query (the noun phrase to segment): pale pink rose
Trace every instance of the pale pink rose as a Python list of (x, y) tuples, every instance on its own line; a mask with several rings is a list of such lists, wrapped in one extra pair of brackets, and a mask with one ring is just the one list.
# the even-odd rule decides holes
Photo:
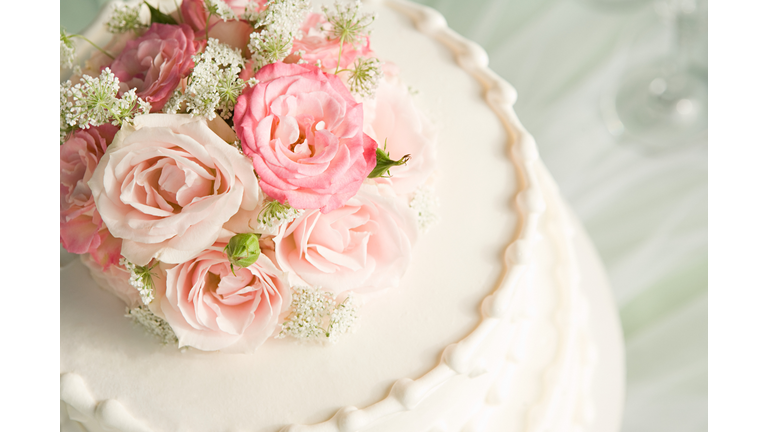
[(188, 115), (148, 114), (134, 118), (134, 127), (126, 126), (118, 133), (88, 183), (92, 190), (96, 206), (104, 222), (114, 236), (123, 239), (121, 254), (134, 264), (145, 265), (153, 258), (168, 263), (180, 263), (191, 259), (215, 242), (225, 222), (242, 208), (246, 210), (254, 209), (262, 198), (250, 160), (220, 138), (207, 126), (204, 118)]
[[(208, 26), (208, 37), (217, 39), (221, 42), (240, 49), (248, 57), (247, 48), (253, 28), (248, 22), (237, 20), (223, 21), (219, 16), (213, 15), (209, 16), (203, 0), (183, 0), (180, 6), (180, 11), (185, 23), (192, 27), (196, 38), (205, 40), (206, 30), (206, 22)], [(250, 0), (223, 0), (237, 16), (241, 16)], [(267, 0), (260, 0), (256, 3), (262, 4), (261, 10)]]
[(380, 82), (374, 98), (364, 101), (365, 113), (364, 131), (383, 146), (386, 141), (386, 150), (394, 161), (408, 154), (412, 156), (406, 165), (390, 168), (392, 177), (388, 179), (378, 178), (377, 181), (391, 184), (397, 194), (406, 195), (413, 192), (426, 181), (436, 168), (437, 162), (437, 130), (424, 113), (417, 108), (407, 87), (395, 76), (388, 74)]
[(167, 269), (165, 280), (156, 285), (156, 298), (150, 306), (153, 311), (165, 319), (173, 329), (179, 340), (179, 346), (190, 346), (204, 351), (223, 350), (231, 352), (254, 352), (276, 329), (282, 314), (290, 304), (291, 290), (284, 280), (284, 273), (275, 266), (269, 256), (269, 251), (265, 250), (254, 264), (246, 268), (235, 268), (233, 275), (227, 256), (223, 251), (227, 242), (219, 242), (193, 259)]
[(197, 47), (191, 27), (185, 24), (177, 25), (162, 24), (154, 23), (141, 37), (127, 42), (123, 50), (110, 65), (110, 69), (120, 81), (121, 93), (136, 87), (138, 96), (152, 105), (152, 112), (157, 112), (161, 110), (183, 78), (189, 74), (194, 66), (193, 55), (197, 52)]
[(284, 271), (288, 272), (291, 285), (306, 285), (323, 288), (337, 295), (349, 292), (365, 294), (397, 286), (411, 259), (411, 247), (417, 236), (417, 224), (414, 212), (385, 185), (364, 184), (357, 194), (342, 207), (324, 214), (316, 210), (308, 211), (281, 229), (281, 233), (275, 238), (277, 262)]
[(129, 283), (130, 277), (130, 272), (121, 265), (110, 265), (106, 267), (102, 267), (91, 255), (81, 255), (80, 257), (82, 262), (88, 269), (92, 277), (99, 287), (108, 292), (112, 293), (123, 301), (128, 307), (133, 308), (138, 307), (142, 305), (141, 297), (138, 290)]
[[(322, 26), (328, 26), (328, 22), (322, 14), (309, 13), (301, 28), (302, 39), (295, 39), (291, 50), (292, 54), (285, 59), (284, 63), (296, 63), (301, 59), (314, 65), (319, 61), (322, 70), (333, 74), (337, 68), (344, 69), (351, 67), (358, 57), (369, 57), (374, 55), (370, 47), (369, 39), (366, 35), (361, 44), (346, 43), (342, 48), (341, 59), (339, 59), (340, 43), (339, 38), (329, 39), (323, 30)], [(300, 56), (297, 51), (303, 51)]]
[(234, 116), (235, 127), (245, 153), (253, 159), (253, 165), (260, 179), (260, 184), (265, 193), (274, 199), (298, 209), (319, 209), (323, 212), (328, 212), (341, 206), (356, 193), (363, 181), (376, 165), (376, 142), (363, 133), (363, 106), (355, 100), (339, 78), (310, 65), (274, 63), (259, 70), (255, 77), (261, 82), (255, 86), (246, 88), (236, 104)]
[(60, 240), (63, 247), (70, 252), (80, 254), (90, 253), (103, 267), (117, 263), (120, 257), (120, 242), (110, 235), (96, 208), (91, 190), (87, 183), (91, 178), (98, 164), (118, 129), (109, 123), (104, 125), (74, 131), (60, 147)]

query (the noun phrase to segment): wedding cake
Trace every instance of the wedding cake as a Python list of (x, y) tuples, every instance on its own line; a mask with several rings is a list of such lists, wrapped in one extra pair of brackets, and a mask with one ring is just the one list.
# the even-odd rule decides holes
[[(378, 431), (417, 432), (489, 431), (618, 431), (623, 395), (623, 355), (616, 313), (599, 259), (539, 158), (535, 143), (512, 111), (517, 91), (487, 68), (488, 59), (482, 48), (454, 33), (435, 10), (402, 0), (364, 2), (360, 12), (377, 14), (368, 43), (383, 65), (377, 98), (348, 102), (376, 115), (363, 134), (384, 146), (383, 129), (392, 137), (415, 130), (436, 149), (412, 151), (407, 165), (391, 167), (391, 178), (367, 179), (341, 203), (334, 203), (336, 192), (318, 197), (316, 210), (306, 209), (298, 197), (279, 195), (299, 211), (280, 226), (263, 227), (260, 236), (264, 275), (294, 274), (269, 286), (282, 297), (254, 331), (255, 323), (232, 339), (199, 331), (208, 321), (196, 310), (198, 322), (180, 324), (171, 296), (154, 293), (154, 299), (127, 283), (124, 290), (114, 289), (116, 279), (126, 279), (126, 270), (158, 259), (162, 274), (154, 286), (194, 275), (195, 267), (184, 270), (183, 247), (171, 240), (159, 247), (123, 240), (122, 253), (135, 258), (107, 272), (93, 255), (64, 256), (61, 271), (61, 431), (246, 432)], [(340, 275), (315, 280), (295, 258), (289, 237), (298, 237), (342, 205), (371, 208), (369, 218), (401, 194), (411, 201), (395, 205), (391, 219), (397, 227), (378, 243), (372, 238), (366, 265), (377, 258), (381, 267), (345, 286)], [(289, 305), (314, 292), (294, 290), (301, 286), (333, 286), (334, 311), (343, 315), (344, 298), (358, 299), (357, 319), (321, 342), (286, 336), (304, 336)], [(235, 128), (213, 133), (217, 126), (180, 114), (174, 135), (209, 136), (236, 133), (243, 151), (239, 154), (257, 159), (244, 130), (237, 128), (252, 111), (232, 107)], [(204, 254), (234, 275), (244, 271), (226, 260), (229, 237), (214, 236)], [(157, 126), (151, 113), (122, 128), (113, 141), (124, 149), (138, 134)], [(265, 98), (270, 66), (263, 66), (240, 97)], [(241, 226), (252, 226), (263, 208), (253, 204), (245, 216), (228, 219), (223, 228), (236, 233)], [(101, 181), (104, 162), (89, 181), (104, 219), (110, 218)], [(85, 35), (103, 42), (108, 8)], [(261, 191), (270, 197), (276, 183), (254, 163)], [(389, 89), (404, 94), (402, 103), (382, 103)], [(106, 153), (118, 171), (123, 160), (113, 148)], [(232, 184), (250, 185), (233, 167)], [(396, 139), (389, 138), (393, 158), (400, 158)], [(155, 338), (135, 322), (142, 321), (161, 338)], [(181, 263), (169, 271), (164, 262)], [(219, 317), (215, 321), (223, 330), (227, 324)]]

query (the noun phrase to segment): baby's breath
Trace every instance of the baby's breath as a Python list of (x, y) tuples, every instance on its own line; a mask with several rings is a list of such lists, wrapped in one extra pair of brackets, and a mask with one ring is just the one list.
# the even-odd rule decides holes
[(373, 96), (378, 88), (379, 82), (383, 75), (381, 68), (381, 62), (376, 58), (366, 58), (358, 57), (351, 72), (347, 82), (351, 92), (355, 93), (364, 98), (369, 98)]
[(71, 129), (75, 127), (86, 128), (108, 123), (120, 126), (128, 122), (139, 113), (148, 113), (152, 107), (136, 95), (135, 89), (124, 92), (122, 96), (117, 97), (120, 89), (118, 80), (109, 68), (105, 68), (97, 78), (86, 75), (81, 77), (80, 83), (74, 85), (69, 81), (60, 85), (61, 119), (61, 125), (63, 129)]
[(348, 333), (358, 318), (357, 307), (354, 303), (351, 294), (342, 302), (337, 304), (332, 293), (317, 288), (301, 287), (293, 287), (293, 292), (289, 315), (281, 325), (281, 330), (277, 337), (282, 338), (289, 336), (299, 339), (310, 340), (327, 340), (333, 343), (337, 342), (341, 334)]
[(122, 3), (116, 3), (113, 9), (112, 14), (105, 25), (108, 31), (115, 34), (126, 33), (130, 31), (137, 33), (149, 26), (141, 18), (141, 11), (142, 3), (134, 5), (129, 5)]
[(137, 289), (139, 292), (143, 303), (146, 305), (150, 304), (154, 298), (154, 289), (153, 274), (151, 271), (154, 266), (138, 266), (128, 261), (124, 258), (121, 258), (119, 262), (122, 265), (130, 272), (130, 277), (129, 281), (130, 285)]
[(266, 229), (270, 229), (291, 221), (300, 215), (301, 211), (294, 208), (287, 204), (282, 204), (278, 201), (274, 200), (269, 200), (258, 214), (257, 221), (260, 228)]
[(137, 324), (141, 325), (148, 333), (159, 338), (164, 345), (173, 344), (178, 344), (178, 339), (170, 325), (164, 320), (155, 314), (146, 306), (141, 306), (132, 309), (126, 308), (126, 316), (132, 320)]
[(222, 118), (226, 119), (231, 117), (237, 98), (245, 87), (245, 82), (238, 76), (245, 63), (239, 49), (230, 47), (214, 38), (210, 38), (205, 51), (194, 56), (195, 66), (188, 79), (188, 85), (183, 95), (179, 89), (164, 107), (164, 112), (173, 113), (178, 111), (183, 101), (187, 102), (186, 112), (202, 116), (210, 120), (214, 119), (218, 110)]
[(428, 186), (423, 186), (416, 189), (414, 196), (409, 205), (413, 210), (417, 212), (417, 219), (420, 232), (425, 233), (434, 225), (439, 222), (440, 219), (437, 213), (437, 207), (439, 206), (439, 202), (433, 188)]

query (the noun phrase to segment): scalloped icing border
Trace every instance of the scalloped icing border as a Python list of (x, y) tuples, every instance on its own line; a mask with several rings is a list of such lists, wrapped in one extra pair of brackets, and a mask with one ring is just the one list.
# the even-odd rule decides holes
[[(539, 156), (534, 139), (521, 124), (512, 107), (517, 98), (517, 92), (512, 86), (488, 68), (488, 55), (479, 45), (464, 38), (448, 27), (445, 18), (434, 9), (402, 0), (369, 0), (368, 3), (383, 4), (410, 17), (419, 31), (444, 45), (454, 53), (457, 63), (483, 86), (485, 99), (501, 121), (509, 137), (510, 156), (522, 186), (516, 196), (515, 202), (521, 221), (515, 237), (506, 250), (504, 259), (506, 270), (497, 288), (482, 301), (483, 316), (475, 330), (463, 339), (446, 347), (437, 366), (417, 380), (405, 378), (396, 381), (387, 397), (365, 408), (343, 407), (327, 421), (312, 425), (292, 425), (282, 428), (279, 432), (353, 432), (365, 427), (381, 417), (416, 408), (430, 393), (454, 376), (477, 376), (480, 365), (475, 362), (474, 354), (488, 334), (509, 315), (513, 296), (532, 254), (539, 220), (546, 207), (536, 172)], [(68, 419), (89, 423), (93, 420), (108, 428), (126, 432), (152, 432), (150, 428), (130, 414), (120, 402), (113, 399), (95, 401), (81, 376), (74, 373), (62, 373), (61, 377), (62, 425)], [(561, 320), (573, 325), (567, 340), (572, 343), (577, 338), (586, 342), (587, 348), (576, 365), (581, 367), (584, 378), (576, 385), (568, 385), (570, 391), (579, 392), (586, 401), (581, 408), (580, 421), (588, 422), (590, 418), (589, 384), (596, 359), (596, 351), (585, 330), (586, 303), (577, 289), (578, 271), (573, 265), (566, 265), (564, 286), (571, 287), (563, 291), (579, 309), (573, 314), (565, 310), (560, 311)], [(547, 367), (545, 395), (528, 416), (528, 422), (536, 430), (545, 430), (555, 417), (552, 412), (557, 403), (547, 404), (546, 400), (561, 390), (557, 378), (568, 370), (573, 351), (572, 347), (565, 350), (559, 349), (553, 365)], [(498, 390), (504, 384), (510, 385), (511, 374), (505, 373), (513, 364), (508, 360), (497, 385), (492, 387), (484, 409), (474, 415), (465, 426), (465, 430), (482, 430), (493, 408), (504, 399)], [(94, 22), (84, 33), (91, 33), (104, 18), (113, 1), (105, 5)], [(558, 253), (568, 263), (573, 263), (572, 243), (566, 241), (566, 248)], [(570, 238), (571, 230), (563, 218), (563, 236)], [(89, 430), (99, 431), (89, 424)]]

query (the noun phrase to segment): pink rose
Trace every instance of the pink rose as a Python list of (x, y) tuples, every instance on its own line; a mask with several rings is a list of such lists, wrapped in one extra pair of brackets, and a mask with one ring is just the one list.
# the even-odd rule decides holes
[[(221, 42), (240, 49), (246, 54), (247, 45), (250, 39), (250, 34), (254, 31), (252, 26), (248, 22), (236, 20), (223, 21), (220, 17), (211, 14), (210, 19), (203, 0), (183, 0), (180, 6), (180, 10), (185, 23), (191, 25), (197, 39), (205, 39), (206, 31), (206, 22), (208, 25), (208, 37), (217, 39)], [(250, 0), (223, 0), (237, 16), (241, 16)], [(261, 0), (257, 2), (263, 6), (267, 0)]]
[(356, 195), (342, 207), (324, 214), (316, 210), (308, 211), (281, 229), (281, 233), (275, 238), (277, 262), (282, 269), (288, 272), (291, 286), (306, 285), (323, 288), (337, 295), (347, 292), (368, 293), (397, 286), (411, 259), (411, 246), (417, 235), (417, 226), (415, 214), (404, 202), (395, 196), (389, 187), (364, 184)]
[(290, 304), (291, 294), (289, 286), (281, 279), (285, 276), (273, 263), (266, 250), (254, 264), (246, 268), (235, 268), (234, 276), (227, 257), (223, 250), (227, 242), (220, 242), (193, 259), (168, 269), (165, 282), (156, 284), (156, 300), (149, 306), (154, 312), (165, 319), (173, 329), (179, 340), (179, 346), (189, 346), (208, 351), (225, 349), (232, 352), (253, 352), (276, 330), (281, 314)]
[(408, 154), (412, 155), (406, 165), (391, 168), (392, 177), (388, 179), (378, 178), (377, 181), (391, 184), (397, 194), (404, 195), (413, 192), (424, 183), (436, 168), (437, 162), (437, 139), (436, 129), (423, 113), (416, 107), (406, 86), (395, 76), (387, 74), (380, 82), (374, 98), (365, 101), (365, 122), (364, 131), (379, 143), (386, 143), (386, 149), (394, 161)]
[(180, 263), (191, 259), (215, 242), (224, 223), (241, 208), (248, 210), (254, 209), (261, 199), (259, 187), (249, 159), (216, 135), (207, 125), (203, 118), (188, 115), (150, 114), (134, 118), (134, 127), (126, 126), (116, 136), (88, 183), (92, 190), (96, 206), (104, 222), (114, 236), (123, 239), (121, 254), (136, 265), (146, 265), (153, 257), (167, 263)]
[(120, 257), (120, 242), (110, 235), (96, 208), (90, 187), (87, 184), (118, 129), (109, 123), (87, 129), (79, 129), (72, 133), (60, 148), (60, 240), (63, 247), (70, 252), (80, 254), (90, 253), (102, 267), (117, 263)]
[(253, 165), (260, 178), (260, 184), (265, 193), (274, 199), (298, 209), (318, 209), (326, 213), (341, 206), (356, 193), (363, 181), (376, 165), (376, 142), (363, 133), (363, 106), (357, 103), (339, 78), (310, 65), (274, 63), (259, 70), (255, 77), (260, 81), (256, 86), (246, 89), (238, 99), (234, 115), (236, 131), (242, 142), (243, 151), (253, 159)]
[[(309, 13), (301, 28), (302, 34), (302, 39), (295, 39), (291, 50), (292, 54), (283, 61), (287, 63), (295, 63), (301, 59), (313, 65), (320, 61), (320, 66), (325, 72), (334, 73), (338, 64), (340, 69), (350, 68), (358, 57), (371, 57), (373, 53), (369, 46), (369, 38), (365, 36), (363, 45), (357, 45), (349, 43), (344, 44), (340, 61), (339, 61), (340, 39), (329, 39), (321, 27), (329, 23), (322, 14)], [(302, 55), (298, 55), (296, 51), (303, 51)]]
[(157, 112), (161, 110), (183, 78), (189, 74), (194, 66), (192, 56), (196, 53), (197, 47), (192, 30), (187, 24), (178, 25), (160, 24), (154, 23), (141, 37), (127, 42), (124, 49), (110, 65), (110, 69), (120, 81), (122, 93), (132, 88), (137, 88), (137, 95), (152, 105), (152, 112)]
[(141, 297), (138, 290), (129, 283), (130, 277), (130, 272), (121, 265), (112, 265), (105, 267), (101, 266), (91, 255), (81, 255), (81, 261), (88, 269), (92, 277), (99, 287), (106, 291), (111, 293), (118, 297), (130, 308), (134, 308), (142, 305)]

